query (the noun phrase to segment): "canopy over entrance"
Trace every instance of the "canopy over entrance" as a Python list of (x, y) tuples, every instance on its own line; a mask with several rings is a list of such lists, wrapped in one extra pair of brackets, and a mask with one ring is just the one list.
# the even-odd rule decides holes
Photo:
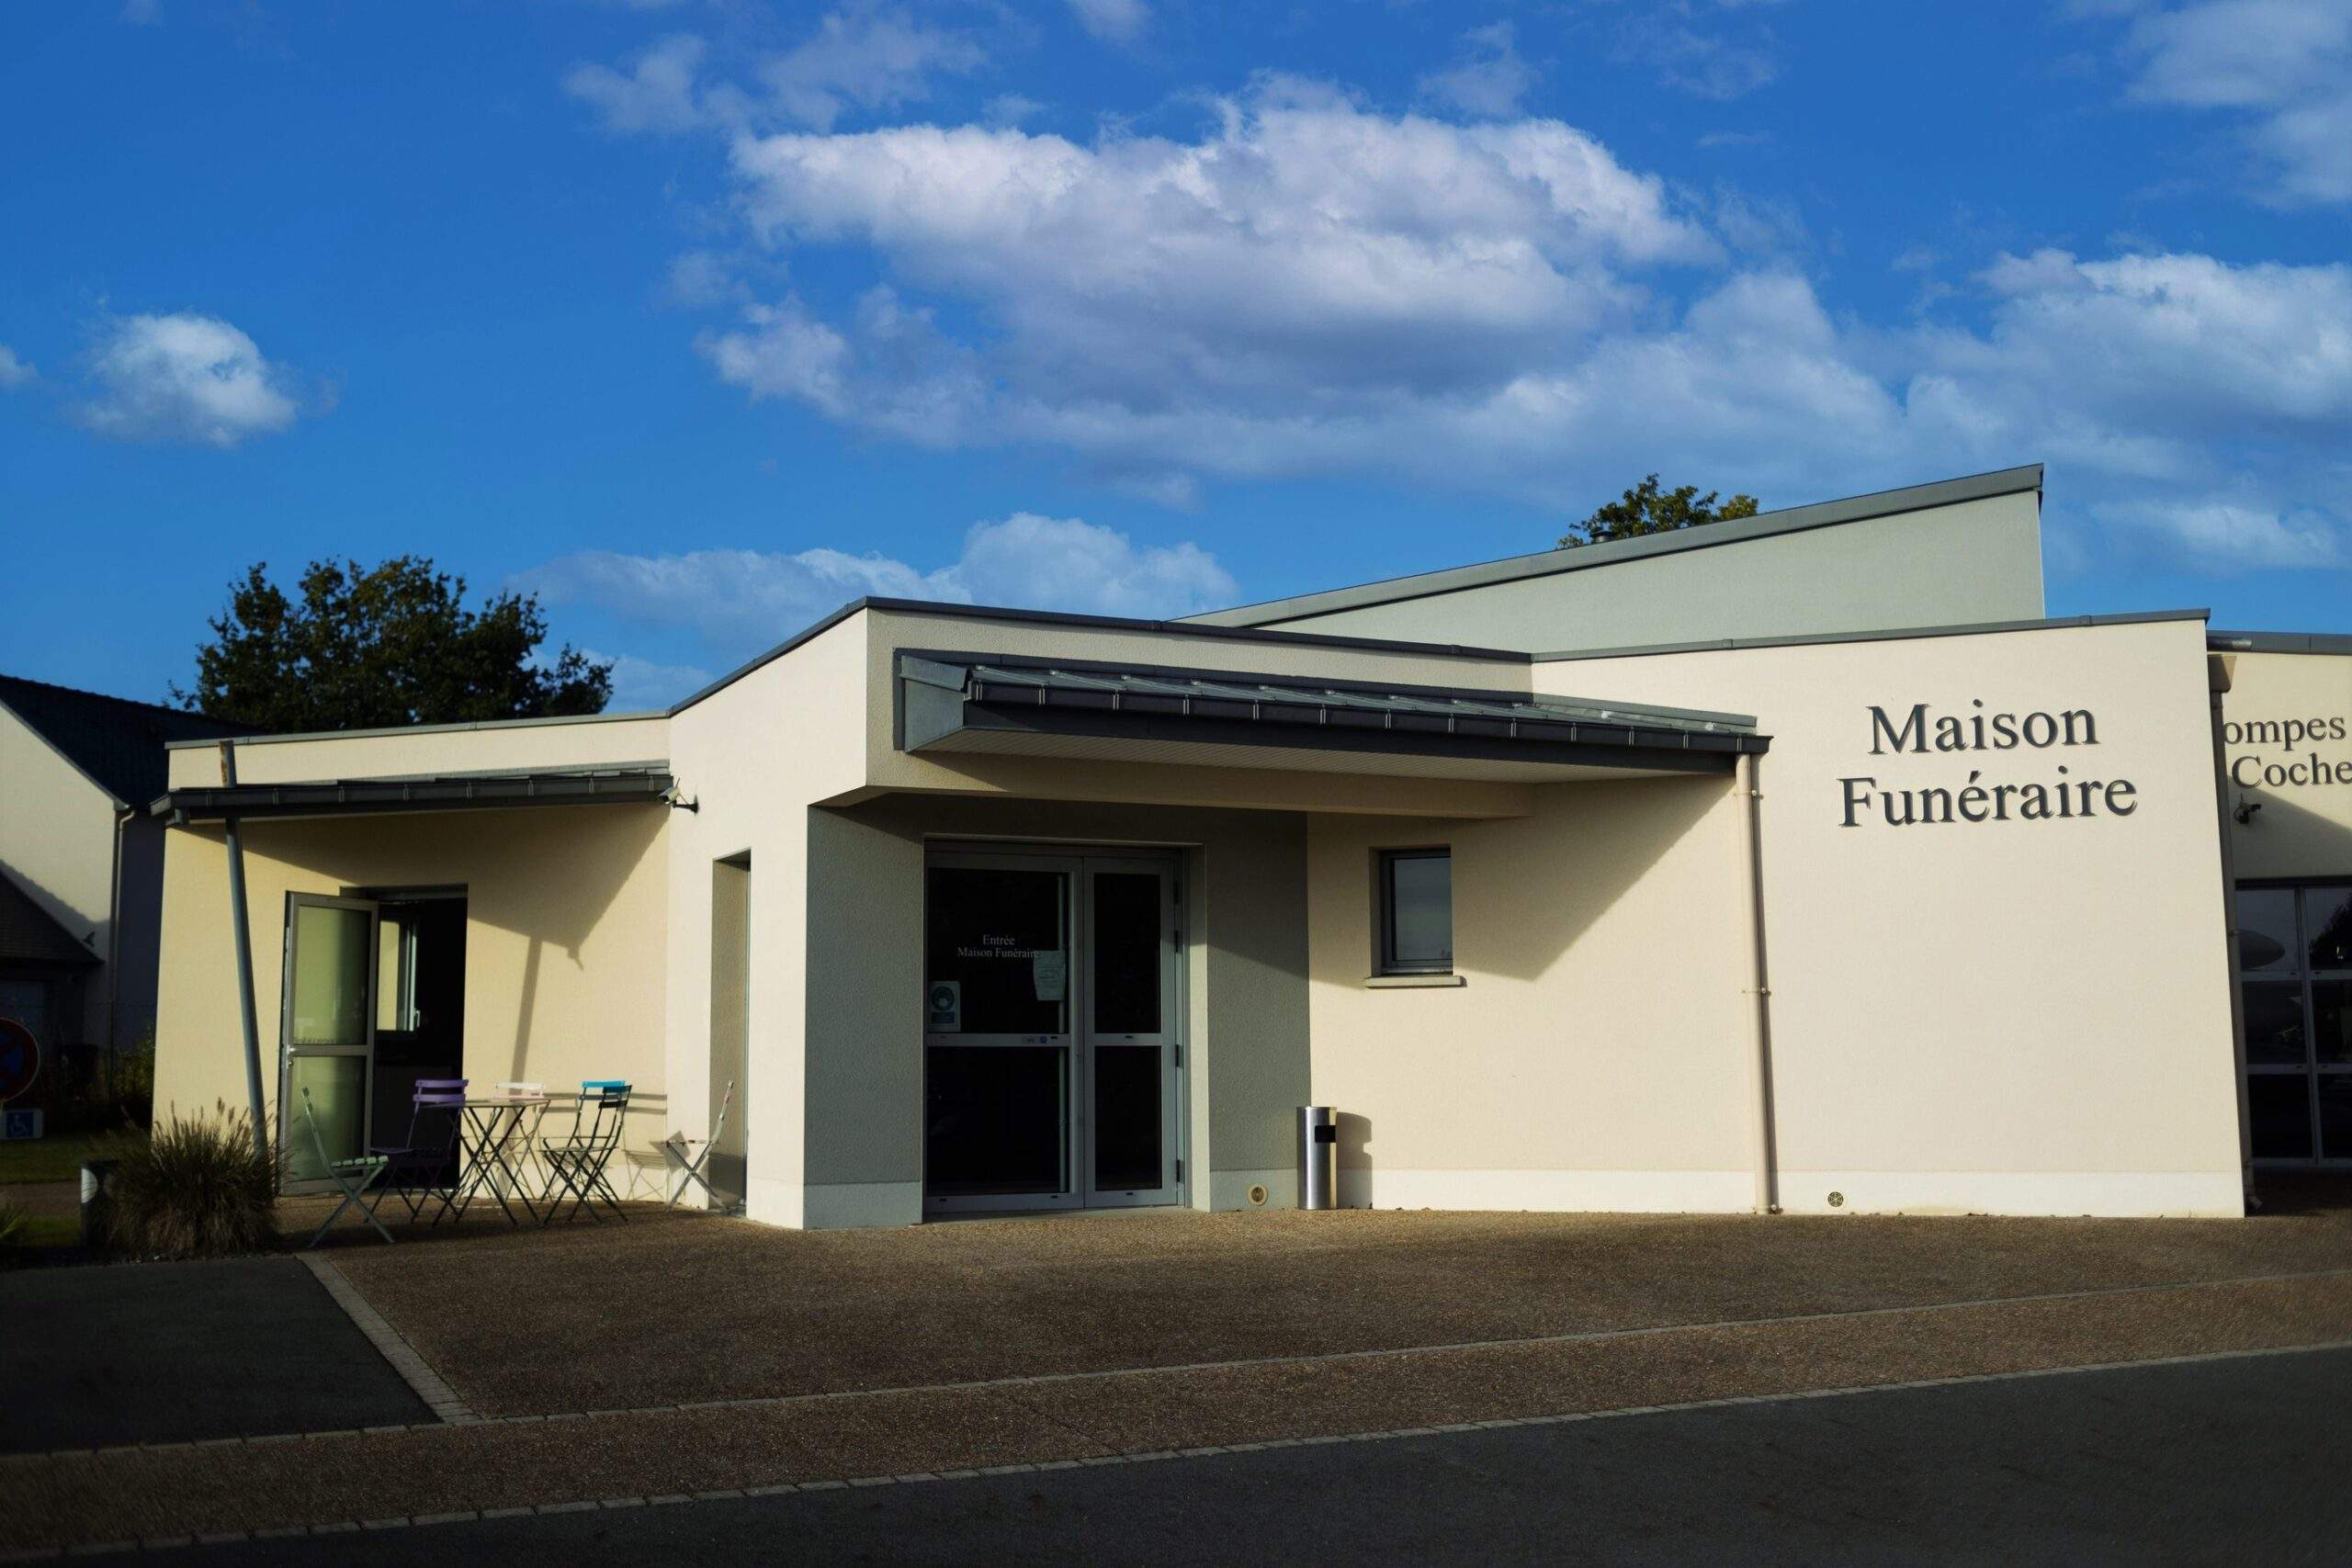
[(674, 783), (666, 762), (632, 767), (595, 768), (398, 778), (358, 778), (300, 784), (262, 784), (174, 789), (154, 801), (149, 810), (175, 826), (234, 818), (311, 817), (549, 805), (651, 804), (666, 798)]
[(1224, 671), (903, 650), (897, 654), (899, 749), (910, 753), (964, 752), (1534, 782), (1645, 774), (1728, 774), (1741, 753), (1763, 753), (1770, 744), (1743, 716), (1480, 690), (1365, 683)]

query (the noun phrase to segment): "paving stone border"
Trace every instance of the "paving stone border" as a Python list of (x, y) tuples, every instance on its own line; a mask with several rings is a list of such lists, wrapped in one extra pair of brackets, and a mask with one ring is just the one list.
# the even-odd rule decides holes
[[(310, 1252), (296, 1255), (364, 1336), (444, 1424), (472, 1425), (482, 1420), (372, 1304), (368, 1303), (330, 1258)], [(367, 1428), (373, 1431), (401, 1429), (391, 1427)], [(268, 1438), (250, 1438), (246, 1441), (265, 1441)]]
[(762, 1408), (902, 1394), (975, 1392), (1182, 1373), (1413, 1358), (1432, 1354), (1672, 1337), (1690, 1333), (1844, 1321), (2311, 1280), (2352, 1278), (2352, 1268), (2097, 1288), (2030, 1295), (1856, 1308), (1781, 1316), (1586, 1330), (1514, 1338), (1459, 1341), (1238, 1359), (1047, 1372), (956, 1382), (875, 1387), (506, 1416), (483, 1416), (472, 1410), (326, 1258), (302, 1259), (439, 1419), (435, 1422), (146, 1444), (124, 1444), (0, 1455), (0, 1472), (28, 1462), (77, 1461), (198, 1448), (253, 1446), (391, 1432), (435, 1429), (443, 1425), (503, 1427), (667, 1413)]
[(2352, 1349), (2352, 1339), (2308, 1345), (2213, 1352), (1752, 1395), (1738, 1395), (1649, 1405), (1238, 1443), (950, 1471), (860, 1476), (650, 1496), (634, 1495), (374, 1519), (324, 1521), (304, 1526), (85, 1544), (66, 1548), (0, 1549), (0, 1564), (175, 1549), (182, 1547), (409, 1529), (540, 1515), (548, 1516), (901, 1485), (950, 1483), (968, 1479), (1105, 1466), (1125, 1466), (1306, 1447), (1388, 1441), (1515, 1427), (1532, 1427), (1927, 1389), (2065, 1377), (2157, 1367), (2187, 1366)]

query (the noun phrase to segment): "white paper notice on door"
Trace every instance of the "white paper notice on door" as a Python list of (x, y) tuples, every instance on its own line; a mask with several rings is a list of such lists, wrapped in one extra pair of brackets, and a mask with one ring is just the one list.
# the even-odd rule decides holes
[(1035, 950), (1031, 953), (1035, 998), (1040, 1001), (1059, 1001), (1064, 999), (1068, 977), (1068, 953), (1060, 950)]

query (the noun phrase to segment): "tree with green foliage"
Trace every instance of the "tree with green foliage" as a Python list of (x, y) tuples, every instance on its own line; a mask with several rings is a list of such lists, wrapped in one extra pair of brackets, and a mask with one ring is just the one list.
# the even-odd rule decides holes
[(1637, 487), (1624, 491), (1622, 500), (1603, 504), (1558, 540), (1558, 547), (1564, 548), (1669, 532), (1711, 523), (1756, 515), (1760, 506), (1757, 499), (1742, 492), (1717, 505), (1718, 491), (1700, 497), (1694, 484), (1661, 493), (1658, 475), (1653, 472)]
[(492, 596), (479, 610), (466, 608), (466, 581), (436, 570), (427, 558), (401, 555), (369, 569), (356, 561), (313, 561), (300, 578), (297, 599), (268, 580), (266, 562), (255, 564), (235, 583), (223, 614), (209, 622), (214, 638), (198, 649), (195, 689), (173, 693), (183, 707), (280, 733), (594, 714), (603, 710), (611, 695), (611, 667), (566, 646), (550, 663), (537, 658), (548, 626), (536, 597), (509, 592)]

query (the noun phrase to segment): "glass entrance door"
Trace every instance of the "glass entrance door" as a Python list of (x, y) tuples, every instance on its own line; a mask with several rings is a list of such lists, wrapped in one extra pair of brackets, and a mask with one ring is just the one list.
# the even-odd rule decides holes
[(970, 853), (935, 853), (927, 869), (925, 933), (925, 1202), (933, 1209), (1031, 1209), (1077, 1206), (1074, 1106), (1079, 1089), (1070, 964), (1078, 861)]
[(929, 857), (925, 930), (925, 1205), (929, 1211), (1040, 1209), (1177, 1202), (1181, 1190), (1180, 1002), (1174, 860), (1048, 852), (940, 852)]
[(285, 1160), (285, 1190), (291, 1191), (320, 1190), (328, 1182), (304, 1121), (306, 1103), (317, 1119), (328, 1157), (338, 1160), (364, 1155), (370, 1140), (369, 1092), (375, 1023), (371, 997), (379, 907), (367, 900), (289, 894), (283, 967), (278, 1134)]

